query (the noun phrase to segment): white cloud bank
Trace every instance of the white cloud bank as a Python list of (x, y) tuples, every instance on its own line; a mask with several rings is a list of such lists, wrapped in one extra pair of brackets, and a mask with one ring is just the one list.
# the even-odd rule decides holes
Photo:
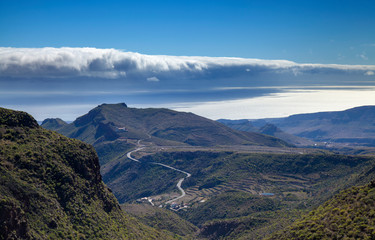
[(192, 103), (172, 105), (162, 106), (171, 108), (179, 111), (192, 112), (199, 115), (216, 120), (221, 118), (234, 119), (248, 119), (271, 118), (286, 117), (294, 114), (320, 112), (325, 111), (340, 111), (359, 106), (366, 105), (375, 105), (375, 87), (365, 91), (363, 90), (299, 90), (273, 94), (266, 96), (247, 99), (243, 99), (228, 101), (222, 101), (198, 103), (192, 104)]
[[(285, 60), (270, 60), (218, 57), (199, 57), (148, 55), (111, 49), (81, 48), (0, 48), (0, 106), (29, 111), (39, 120), (48, 117), (60, 117), (66, 120), (73, 120), (78, 116), (84, 114), (93, 107), (104, 102), (110, 103), (123, 102), (141, 103), (148, 107), (166, 107), (184, 111), (190, 111), (209, 118), (249, 118), (280, 117), (296, 113), (322, 111), (341, 110), (355, 106), (375, 104), (375, 90), (374, 65), (300, 64)], [(175, 104), (183, 101), (187, 104)]]
[(217, 57), (198, 57), (176, 56), (154, 55), (147, 55), (131, 52), (125, 52), (114, 49), (78, 48), (71, 48), (66, 47), (62, 48), (0, 48), (0, 77), (24, 77), (31, 78), (36, 77), (50, 78), (73, 77), (124, 78), (130, 73), (141, 74), (147, 74), (158, 78), (158, 73), (163, 73), (174, 72), (180, 74), (190, 74), (210, 72), (225, 68), (243, 68), (242, 72), (251, 72), (255, 69), (260, 68), (264, 70), (281, 71), (289, 71), (294, 74), (298, 74), (307, 71), (312, 72), (321, 70), (358, 71), (363, 75), (375, 70), (375, 66), (371, 65), (348, 65), (326, 64), (299, 64), (291, 61), (283, 60), (268, 60), (239, 58)]

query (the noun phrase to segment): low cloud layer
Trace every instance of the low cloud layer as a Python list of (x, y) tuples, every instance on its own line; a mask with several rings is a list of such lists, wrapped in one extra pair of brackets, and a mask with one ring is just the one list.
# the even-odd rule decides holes
[(303, 64), (299, 64), (291, 61), (283, 60), (267, 60), (220, 57), (193, 57), (177, 56), (147, 55), (131, 52), (124, 52), (119, 50), (113, 49), (79, 48), (0, 48), (0, 77), (55, 78), (84, 77), (111, 78), (129, 78), (140, 75), (146, 79), (156, 79), (161, 75), (166, 75), (175, 79), (200, 77), (210, 75), (215, 75), (215, 72), (236, 75), (245, 73), (252, 73), (262, 71), (270, 71), (280, 73), (291, 73), (295, 75), (306, 73), (353, 72), (364, 75), (375, 70), (375, 66), (367, 65)]
[[(373, 91), (375, 84), (375, 65), (301, 64), (285, 60), (270, 60), (218, 57), (199, 57), (148, 55), (111, 49), (79, 48), (0, 48), (0, 106), (18, 109), (33, 113), (40, 121), (45, 117), (61, 117), (67, 120), (74, 120), (73, 116), (85, 114), (91, 107), (104, 103), (126, 102), (129, 106), (133, 105), (154, 107), (159, 106), (176, 107), (176, 103), (184, 103), (180, 109), (193, 112), (214, 118), (253, 118), (252, 113), (264, 117), (266, 103), (270, 112), (277, 116), (288, 114), (301, 108), (309, 112), (316, 110), (312, 106), (330, 106), (336, 101), (335, 107), (349, 106), (343, 102), (336, 102), (337, 99), (346, 99), (349, 103), (374, 104), (368, 91)], [(324, 93), (331, 98), (324, 98), (317, 93)], [(283, 102), (288, 111), (281, 112)], [(358, 97), (359, 101), (354, 101), (354, 96)], [(315, 91), (315, 96), (309, 93)]]
[(267, 96), (257, 97), (249, 99), (242, 99), (227, 101), (204, 102), (193, 104), (182, 104), (174, 106), (162, 106), (165, 107), (171, 107), (178, 111), (182, 111), (193, 112), (199, 115), (214, 119), (226, 118), (231, 119), (250, 119), (269, 118), (286, 117), (294, 114), (309, 113), (327, 111), (340, 111), (359, 106), (368, 105), (375, 105), (375, 87), (366, 91), (360, 90), (309, 90), (289, 91), (281, 93), (272, 94)]

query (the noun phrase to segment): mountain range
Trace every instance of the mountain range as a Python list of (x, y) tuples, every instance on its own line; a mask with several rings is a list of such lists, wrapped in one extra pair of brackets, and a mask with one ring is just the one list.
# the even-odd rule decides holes
[(201, 146), (234, 145), (262, 145), (280, 147), (289, 145), (278, 139), (260, 134), (237, 131), (227, 127), (220, 123), (199, 116), (191, 113), (179, 112), (167, 109), (155, 109), (151, 108), (145, 109), (128, 108), (126, 104), (122, 103), (118, 104), (103, 104), (93, 109), (88, 113), (78, 118), (72, 124), (63, 124), (57, 118), (52, 125), (50, 119), (43, 122), (42, 126), (49, 129), (58, 131), (66, 136), (79, 139), (91, 144), (96, 144), (105, 141), (112, 141), (120, 139), (148, 139), (157, 144)]
[(253, 125), (251, 121), (246, 119), (240, 120), (233, 120), (219, 119), (217, 121), (222, 123), (231, 128), (236, 130), (250, 132), (255, 132), (275, 137), (293, 145), (301, 147), (308, 146), (314, 146), (315, 144), (314, 142), (306, 138), (299, 137), (295, 135), (287, 133), (283, 131), (275, 125), (264, 121), (264, 125), (260, 125), (260, 127), (255, 127), (257, 126)]
[[(219, 120), (223, 123), (236, 129), (241, 129), (247, 131), (252, 131), (261, 132), (259, 129), (267, 124), (273, 124), (283, 132), (292, 135), (307, 139), (314, 142), (323, 142), (327, 144), (332, 144), (344, 146), (375, 146), (375, 106), (362, 106), (343, 111), (302, 114), (292, 115), (285, 118), (259, 119), (255, 120)], [(286, 140), (286, 138), (279, 135), (280, 138)], [(270, 135), (278, 136), (278, 135), (270, 133)]]

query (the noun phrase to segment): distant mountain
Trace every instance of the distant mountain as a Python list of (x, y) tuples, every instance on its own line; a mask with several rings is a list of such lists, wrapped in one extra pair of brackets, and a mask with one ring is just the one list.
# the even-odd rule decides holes
[(139, 239), (153, 239), (170, 238), (165, 234), (141, 224), (133, 218), (123, 212), (114, 196), (104, 184), (100, 175), (98, 158), (93, 148), (89, 145), (77, 140), (67, 138), (57, 133), (43, 129), (38, 124), (31, 116), (26, 113), (0, 108), (0, 232), (0, 239)]
[(297, 221), (285, 230), (277, 234), (273, 235), (270, 239), (356, 239), (375, 239), (375, 233), (374, 229), (375, 223), (375, 183), (374, 181), (369, 184), (359, 187), (353, 187), (341, 192), (331, 199), (316, 209), (312, 211), (301, 220)]
[(85, 115), (76, 119), (74, 122), (61, 128), (55, 129), (66, 136), (79, 139), (91, 144), (96, 144), (106, 141), (113, 141), (119, 139), (146, 139), (150, 138), (150, 141), (163, 145), (177, 145), (206, 146), (231, 145), (256, 145), (278, 147), (282, 147), (288, 144), (279, 139), (256, 133), (247, 133), (234, 130), (222, 124), (196, 115), (191, 113), (179, 112), (167, 109), (155, 109), (151, 108), (145, 109), (128, 108), (123, 102), (122, 104), (103, 104), (95, 108)]
[(361, 107), (358, 107), (343, 111), (331, 112), (325, 112), (293, 115), (287, 118), (269, 119), (265, 119), (266, 121), (275, 125), (287, 133), (310, 139), (310, 140), (322, 142), (332, 142), (353, 145), (358, 145), (375, 146), (375, 106), (365, 106)]
[[(362, 106), (343, 111), (331, 112), (324, 112), (305, 114), (300, 114), (294, 115), (284, 118), (278, 118), (250, 120), (245, 119), (239, 120), (217, 120), (220, 122), (234, 129), (244, 131), (252, 131), (277, 137), (287, 142), (300, 146), (307, 146), (312, 145), (317, 142), (323, 142), (328, 145), (333, 144), (356, 146), (375, 146), (375, 106)], [(269, 129), (277, 127), (278, 131)], [(268, 128), (268, 130), (262, 129), (263, 128)]]
[(49, 130), (56, 130), (61, 128), (69, 124), (59, 118), (47, 118), (49, 119), (45, 119), (41, 124), (42, 127)]
[(314, 142), (305, 138), (300, 137), (287, 133), (283, 131), (279, 128), (273, 124), (267, 123), (267, 124), (260, 128), (259, 131), (261, 133), (267, 135), (273, 136), (283, 140), (289, 143), (293, 144), (297, 146), (310, 146), (314, 145)]
[(314, 142), (305, 138), (303, 138), (284, 132), (276, 126), (265, 121), (259, 121), (254, 124), (252, 121), (246, 119), (240, 120), (234, 120), (220, 119), (216, 121), (218, 121), (233, 129), (241, 131), (261, 133), (266, 135), (273, 136), (291, 144), (298, 146), (313, 146)]

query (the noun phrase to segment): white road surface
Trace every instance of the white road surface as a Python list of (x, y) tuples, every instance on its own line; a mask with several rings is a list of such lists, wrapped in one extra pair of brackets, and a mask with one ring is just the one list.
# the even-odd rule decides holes
[[(187, 178), (191, 177), (191, 174), (182, 170), (178, 169), (175, 168), (165, 164), (154, 162), (151, 163), (157, 165), (158, 165), (186, 174), (186, 177), (180, 179), (176, 185), (179, 190), (181, 193), (181, 195), (177, 197), (167, 201), (165, 204), (169, 204), (182, 198), (186, 195), (186, 194), (182, 187), (181, 186), (183, 181)], [(141, 147), (127, 153), (126, 156), (131, 160), (141, 163), (142, 162), (137, 159), (132, 157), (131, 154), (135, 152), (139, 151), (145, 148), (145, 146), (144, 145), (140, 145), (141, 140), (138, 140), (137, 145)]]

